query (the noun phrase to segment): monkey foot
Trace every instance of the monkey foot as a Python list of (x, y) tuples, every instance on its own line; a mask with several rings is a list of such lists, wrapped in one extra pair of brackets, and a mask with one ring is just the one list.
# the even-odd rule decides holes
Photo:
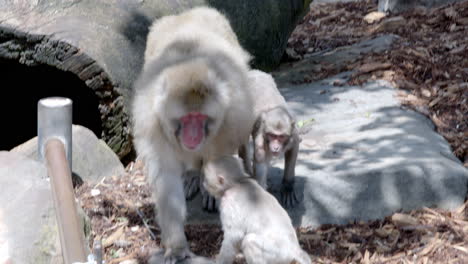
[(200, 181), (200, 173), (201, 172), (192, 170), (190, 171), (186, 171), (184, 174), (184, 189), (185, 197), (188, 201), (189, 200), (193, 199), (198, 192), (199, 191)]

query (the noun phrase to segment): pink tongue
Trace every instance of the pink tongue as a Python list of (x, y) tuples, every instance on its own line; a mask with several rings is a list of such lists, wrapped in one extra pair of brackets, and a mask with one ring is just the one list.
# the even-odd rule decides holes
[(182, 138), (184, 145), (190, 149), (193, 149), (197, 147), (201, 142), (203, 138), (203, 121), (198, 118), (193, 116), (190, 116), (182, 122), (184, 123), (182, 133)]

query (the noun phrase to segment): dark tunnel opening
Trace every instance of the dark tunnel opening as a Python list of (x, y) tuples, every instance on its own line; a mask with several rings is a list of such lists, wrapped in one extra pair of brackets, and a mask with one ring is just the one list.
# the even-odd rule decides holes
[(70, 98), (73, 102), (73, 124), (78, 124), (86, 127), (94, 132), (97, 137), (101, 137), (102, 126), (98, 107), (99, 103), (97, 98), (92, 89), (86, 86), (84, 82), (71, 72), (65, 72), (53, 67), (45, 65), (33, 66), (27, 66), (12, 60), (0, 59), (1, 82), (2, 82), (0, 111), (2, 115), (0, 138), (0, 150), (9, 150), (23, 143), (37, 135), (37, 102), (42, 98), (52, 96), (61, 96)]

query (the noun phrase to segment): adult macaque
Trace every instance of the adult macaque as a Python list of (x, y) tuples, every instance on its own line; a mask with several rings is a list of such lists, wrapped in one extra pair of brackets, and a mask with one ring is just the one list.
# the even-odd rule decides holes
[(264, 72), (257, 70), (253, 70), (249, 72), (249, 85), (255, 101), (254, 110), (257, 119), (252, 134), (254, 143), (253, 168), (253, 174), (259, 183), (263, 188), (267, 189), (267, 176), (272, 158), (276, 158), (283, 154), (285, 159), (284, 170), (281, 192), (281, 202), (286, 207), (294, 207), (299, 201), (294, 187), (295, 175), (295, 168), (298, 152), (300, 140), (295, 124), (295, 120), (288, 110), (286, 102), (280, 93), (272, 76)]
[(245, 172), (240, 159), (233, 156), (224, 156), (208, 162), (204, 166), (204, 186), (207, 191), (220, 200), (219, 209), (224, 236), (220, 252), (217, 258), (217, 263), (232, 263), (237, 253), (242, 252), (248, 264), (257, 263), (275, 263), (282, 264), (299, 263), (303, 264), (311, 263), (311, 259), (305, 251), (300, 247), (296, 233), (289, 216), (274, 197), (263, 188)]
[[(198, 7), (177, 15), (164, 17), (155, 21), (150, 30), (148, 37), (143, 70), (135, 85), (135, 92), (132, 108), (134, 142), (138, 155), (144, 160), (148, 173), (148, 179), (153, 189), (153, 196), (156, 204), (157, 222), (161, 230), (161, 243), (165, 250), (164, 255), (165, 263), (172, 263), (193, 255), (190, 250), (184, 232), (184, 223), (186, 215), (186, 204), (183, 184), (185, 176), (196, 179), (199, 175), (193, 171), (199, 170), (203, 160), (223, 155), (236, 153), (239, 147), (247, 141), (255, 121), (253, 111), (251, 95), (248, 90), (247, 78), (249, 55), (240, 45), (226, 18), (214, 9), (203, 7)], [(187, 192), (193, 192), (192, 186), (188, 185)]]

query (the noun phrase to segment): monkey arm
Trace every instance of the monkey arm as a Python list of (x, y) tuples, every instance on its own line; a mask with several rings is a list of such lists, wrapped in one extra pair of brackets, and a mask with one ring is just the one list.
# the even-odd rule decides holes
[(292, 137), (292, 143), (290, 147), (285, 153), (285, 164), (284, 169), (283, 182), (292, 182), (294, 181), (295, 173), (295, 169), (299, 148), (299, 139), (295, 132)]
[(262, 129), (261, 127), (254, 136), (254, 162), (253, 171), (254, 169), (253, 175), (259, 184), (265, 189), (267, 189), (267, 178), (269, 162), (266, 153), (264, 143), (264, 139)]
[(252, 176), (253, 175), (253, 171), (252, 164), (250, 159), (249, 150), (250, 152), (249, 146), (249, 142), (246, 143), (241, 145), (239, 149), (239, 157), (242, 158), (243, 162), (244, 168), (248, 174)]
[(152, 185), (154, 189), (153, 196), (155, 200), (158, 224), (161, 230), (161, 235), (162, 243), (166, 249), (164, 256), (166, 260), (171, 262), (191, 255), (184, 231), (184, 223), (186, 215), (186, 205), (181, 176), (183, 171), (181, 164), (176, 161), (169, 158), (158, 157), (146, 161), (148, 168), (149, 176)]
[(299, 202), (296, 192), (294, 188), (295, 176), (295, 169), (299, 148), (299, 144), (300, 140), (296, 132), (294, 130), (292, 137), (292, 143), (289, 149), (285, 153), (285, 157), (284, 172), (282, 184), (281, 195), (281, 200), (283, 204), (286, 208), (293, 207)]

